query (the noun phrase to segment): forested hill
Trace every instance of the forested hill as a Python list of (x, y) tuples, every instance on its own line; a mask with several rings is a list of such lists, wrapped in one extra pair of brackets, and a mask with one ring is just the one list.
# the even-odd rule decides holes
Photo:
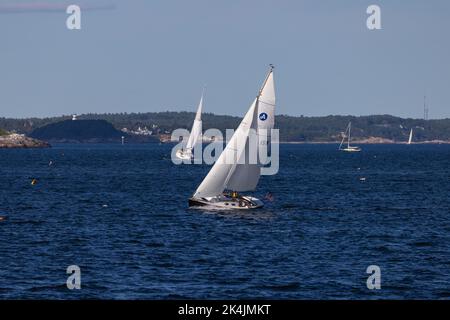
[[(280, 140), (285, 141), (315, 142), (338, 141), (349, 122), (352, 121), (352, 137), (356, 140), (368, 139), (374, 137), (396, 141), (406, 141), (410, 130), (414, 128), (414, 142), (438, 140), (450, 141), (450, 119), (435, 120), (407, 119), (386, 115), (360, 116), (293, 117), (294, 116), (279, 115), (276, 119), (276, 127), (280, 129)], [(146, 127), (155, 133), (167, 133), (178, 128), (190, 129), (195, 116), (194, 112), (160, 112), (156, 113), (129, 113), (107, 114), (91, 114), (79, 115), (77, 119), (101, 119), (112, 123), (115, 128), (120, 130), (124, 128), (135, 130), (139, 127)], [(5, 130), (28, 134), (37, 128), (52, 123), (70, 119), (71, 115), (62, 117), (46, 118), (12, 119), (0, 118), (0, 128)], [(223, 130), (228, 128), (232, 129), (236, 128), (242, 118), (238, 117), (211, 114), (205, 113), (203, 117), (203, 129), (214, 128)]]

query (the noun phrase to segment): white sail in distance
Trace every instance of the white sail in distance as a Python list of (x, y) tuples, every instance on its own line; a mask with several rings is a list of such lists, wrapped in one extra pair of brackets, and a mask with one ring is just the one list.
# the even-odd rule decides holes
[[(351, 123), (350, 121), (344, 133), (340, 144), (339, 149), (340, 150), (342, 149), (342, 145), (343, 145), (346, 138), (348, 138), (347, 144), (347, 148), (349, 147), (350, 141), (350, 133)], [(347, 134), (348, 131), (348, 136)]]
[(413, 129), (411, 129), (410, 132), (408, 143), (409, 144), (413, 143), (412, 142), (413, 133)]
[(191, 131), (186, 147), (186, 151), (189, 153), (192, 153), (192, 150), (198, 141), (201, 136), (202, 132), (202, 121), (201, 117), (203, 104), (204, 91), (203, 93), (200, 100), (193, 125)]
[(258, 132), (261, 129), (272, 129), (274, 124), (275, 95), (274, 90), (273, 71), (271, 67), (268, 75), (258, 96), (252, 104), (235, 132), (216, 162), (200, 185), (197, 189), (193, 196), (194, 198), (211, 197), (217, 196), (221, 194), (227, 189), (235, 191), (250, 191), (255, 189), (260, 177), (261, 169), (259, 164), (250, 162), (251, 156), (250, 152), (258, 152), (258, 140), (256, 148), (252, 148), (249, 143), (249, 137), (250, 129), (254, 129)]
[(348, 139), (347, 148), (350, 148), (351, 130), (351, 122), (349, 122), (348, 129)]

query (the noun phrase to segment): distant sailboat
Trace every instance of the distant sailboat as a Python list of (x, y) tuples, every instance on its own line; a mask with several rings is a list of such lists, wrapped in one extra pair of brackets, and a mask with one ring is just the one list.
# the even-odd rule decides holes
[[(351, 134), (351, 123), (350, 121), (344, 133), (339, 149), (340, 151), (351, 152), (358, 152), (362, 149), (356, 146), (350, 146)], [(343, 148), (343, 145), (346, 138), (347, 138), (347, 147)]]
[(193, 158), (193, 149), (196, 144), (201, 137), (202, 133), (202, 121), (201, 116), (203, 105), (203, 101), (204, 93), (203, 91), (199, 104), (190, 134), (187, 144), (185, 149), (181, 149), (176, 152), (176, 156), (180, 159), (185, 160), (189, 160)]
[(413, 129), (411, 128), (409, 136), (409, 139), (407, 144), (410, 145), (412, 143), (413, 133)]
[(250, 191), (255, 190), (259, 180), (261, 172), (261, 166), (257, 163), (253, 164), (245, 159), (250, 159), (250, 130), (256, 130), (258, 137), (258, 147), (263, 143), (267, 143), (266, 137), (261, 134), (265, 129), (269, 134), (274, 125), (275, 101), (275, 95), (273, 75), (273, 65), (270, 70), (257, 97), (251, 105), (245, 116), (216, 162), (195, 192), (193, 196), (189, 200), (189, 207), (202, 206), (210, 206), (225, 209), (249, 209), (258, 208), (263, 206), (263, 202), (255, 197), (239, 195), (238, 192)]

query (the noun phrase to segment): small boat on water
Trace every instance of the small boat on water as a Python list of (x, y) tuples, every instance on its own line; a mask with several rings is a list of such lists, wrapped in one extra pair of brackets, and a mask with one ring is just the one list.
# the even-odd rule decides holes
[(201, 117), (203, 105), (204, 91), (203, 91), (197, 110), (196, 114), (188, 140), (186, 147), (177, 151), (176, 153), (176, 157), (183, 160), (191, 160), (193, 157), (193, 150), (198, 141), (201, 140), (202, 132), (202, 121)]
[[(342, 141), (341, 142), (339, 148), (340, 151), (351, 152), (360, 152), (361, 150), (361, 148), (356, 146), (352, 146), (350, 145), (351, 135), (351, 123), (350, 121), (343, 135)], [(344, 146), (343, 148), (344, 142), (347, 137), (347, 145), (345, 148)]]
[[(239, 192), (252, 191), (256, 189), (261, 173), (261, 165), (258, 163), (251, 163), (249, 160), (251, 156), (250, 151), (257, 152), (262, 144), (268, 145), (268, 137), (261, 133), (269, 133), (274, 126), (275, 102), (275, 95), (273, 75), (273, 67), (272, 65), (259, 93), (223, 151), (207, 175), (189, 200), (189, 207), (194, 207), (205, 206), (220, 209), (253, 209), (262, 207), (265, 204), (261, 200), (251, 196), (238, 194)], [(249, 135), (252, 130), (256, 131), (258, 140), (255, 148), (250, 147), (250, 142)]]

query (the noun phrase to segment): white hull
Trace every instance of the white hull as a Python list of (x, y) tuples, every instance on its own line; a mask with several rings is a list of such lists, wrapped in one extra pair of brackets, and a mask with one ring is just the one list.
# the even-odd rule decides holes
[(359, 152), (362, 150), (358, 147), (348, 147), (350, 148), (345, 148), (341, 149), (341, 151), (350, 152)]
[(237, 209), (240, 210), (246, 210), (260, 208), (264, 206), (264, 203), (260, 200), (256, 198), (249, 196), (241, 196), (234, 198), (227, 196), (223, 195), (223, 196), (212, 197), (208, 198), (193, 198), (189, 199), (189, 207), (209, 207), (209, 208), (233, 210)]

